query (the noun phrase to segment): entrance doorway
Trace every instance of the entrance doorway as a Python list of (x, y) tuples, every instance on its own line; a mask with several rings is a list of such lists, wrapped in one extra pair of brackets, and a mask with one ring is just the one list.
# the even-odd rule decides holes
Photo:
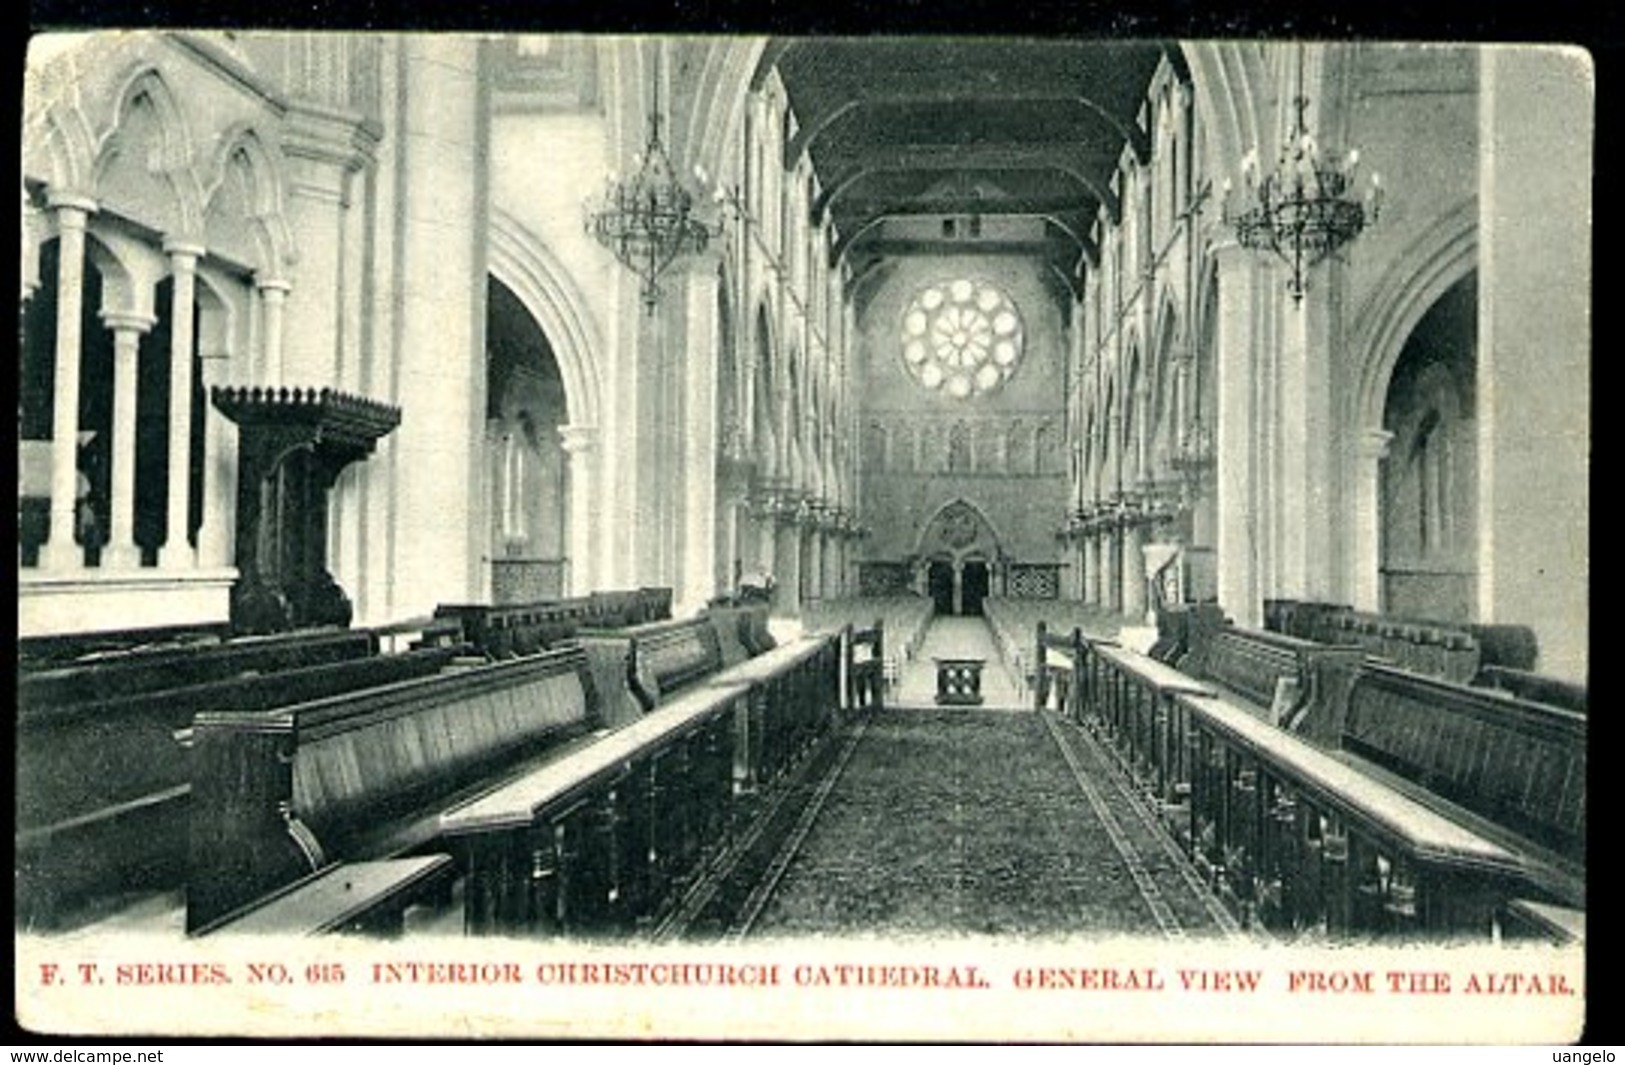
[(942, 616), (948, 616), (954, 614), (954, 575), (951, 563), (939, 560), (930, 563), (927, 573), (928, 591), (933, 601), (935, 613)]
[(979, 616), (983, 613), (982, 604), (989, 591), (989, 567), (985, 561), (972, 560), (964, 563), (962, 573), (961, 603), (962, 607), (961, 613), (967, 616)]

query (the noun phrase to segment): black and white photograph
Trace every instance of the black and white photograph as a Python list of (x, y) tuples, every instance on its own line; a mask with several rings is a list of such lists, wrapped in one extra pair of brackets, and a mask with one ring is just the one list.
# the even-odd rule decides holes
[(1594, 58), (1580, 45), (1326, 39), (86, 28), (32, 37), (22, 92), (14, 1017), (37, 1035), (311, 1038), (1572, 1044), (1585, 1030)]

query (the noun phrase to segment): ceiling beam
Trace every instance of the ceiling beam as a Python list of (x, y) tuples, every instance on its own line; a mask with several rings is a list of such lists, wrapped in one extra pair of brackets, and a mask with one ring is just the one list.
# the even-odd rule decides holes
[(834, 203), (860, 181), (874, 174), (887, 173), (902, 173), (921, 170), (964, 173), (970, 171), (995, 172), (1054, 172), (1064, 175), (1080, 188), (1079, 201), (1068, 207), (1056, 208), (1063, 211), (1082, 208), (1085, 195), (1105, 207), (1113, 224), (1120, 222), (1121, 199), (1108, 185), (1102, 185), (1086, 171), (1068, 162), (1017, 157), (989, 148), (968, 150), (962, 153), (948, 151), (908, 154), (861, 166), (822, 190), (812, 203), (810, 215), (813, 225), (821, 225), (833, 208)]
[(840, 216), (848, 220), (880, 215), (915, 217), (936, 215), (1024, 216), (1048, 217), (1069, 214), (1086, 214), (1093, 217), (1095, 205), (1092, 199), (1012, 196), (997, 198), (983, 198), (965, 195), (938, 199), (908, 196), (849, 199), (842, 202)]
[(984, 86), (968, 86), (964, 88), (926, 92), (900, 92), (860, 95), (844, 101), (822, 116), (809, 120), (804, 116), (795, 134), (785, 144), (783, 165), (786, 170), (793, 169), (803, 153), (809, 150), (815, 141), (839, 122), (865, 108), (903, 107), (944, 104), (1009, 104), (1023, 106), (1081, 105), (1118, 135), (1131, 149), (1137, 162), (1143, 165), (1149, 158), (1149, 138), (1133, 121), (1123, 122), (1088, 96), (1072, 93), (1058, 93), (1052, 90), (1024, 92), (991, 92)]

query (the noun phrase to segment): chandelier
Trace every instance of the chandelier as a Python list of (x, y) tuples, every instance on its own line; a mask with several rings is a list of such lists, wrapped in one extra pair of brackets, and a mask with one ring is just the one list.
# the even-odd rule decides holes
[(1310, 103), (1303, 86), (1303, 46), (1297, 46), (1297, 93), (1293, 99), (1294, 125), (1284, 139), (1274, 171), (1262, 174), (1256, 147), (1242, 160), (1242, 176), (1245, 186), (1245, 204), (1238, 214), (1231, 213), (1229, 181), (1225, 182), (1225, 221), (1233, 226), (1240, 244), (1250, 249), (1269, 252), (1283, 260), (1292, 270), (1286, 286), (1296, 302), (1301, 300), (1306, 288), (1306, 272), (1357, 237), (1367, 223), (1377, 221), (1381, 200), (1380, 178), (1374, 172), (1363, 203), (1353, 195), (1359, 152), (1351, 149), (1342, 160), (1332, 161), (1323, 156), (1315, 136), (1308, 130), (1305, 115)]
[(657, 55), (648, 134), (642, 154), (634, 159), (639, 169), (630, 181), (617, 181), (612, 173), (601, 201), (589, 211), (586, 230), (641, 279), (641, 296), (646, 309), (651, 315), (660, 298), (659, 278), (680, 255), (702, 252), (712, 236), (706, 225), (693, 216), (694, 198), (678, 179), (660, 135), (661, 119), (659, 101), (660, 70)]

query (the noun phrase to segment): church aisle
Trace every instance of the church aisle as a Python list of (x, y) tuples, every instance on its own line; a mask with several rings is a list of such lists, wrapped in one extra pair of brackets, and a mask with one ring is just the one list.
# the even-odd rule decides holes
[[(882, 712), (863, 725), (835, 784), (780, 850), (770, 894), (738, 916), (732, 934), (763, 938), (851, 934), (894, 936), (964, 934), (1007, 937), (1130, 934), (1173, 938), (1233, 932), (1215, 919), (1195, 882), (1179, 874), (1177, 852), (1165, 849), (1137, 818), (1115, 775), (1092, 759), (1086, 776), (1039, 714), (932, 708)], [(1067, 737), (1087, 745), (1087, 736)]]
[(934, 658), (980, 658), (986, 662), (981, 677), (984, 709), (1019, 709), (1024, 701), (1010, 679), (994, 641), (991, 629), (984, 617), (939, 616), (931, 619), (925, 634), (911, 659), (903, 664), (898, 682), (888, 699), (889, 704), (901, 707), (934, 708), (937, 683)]

